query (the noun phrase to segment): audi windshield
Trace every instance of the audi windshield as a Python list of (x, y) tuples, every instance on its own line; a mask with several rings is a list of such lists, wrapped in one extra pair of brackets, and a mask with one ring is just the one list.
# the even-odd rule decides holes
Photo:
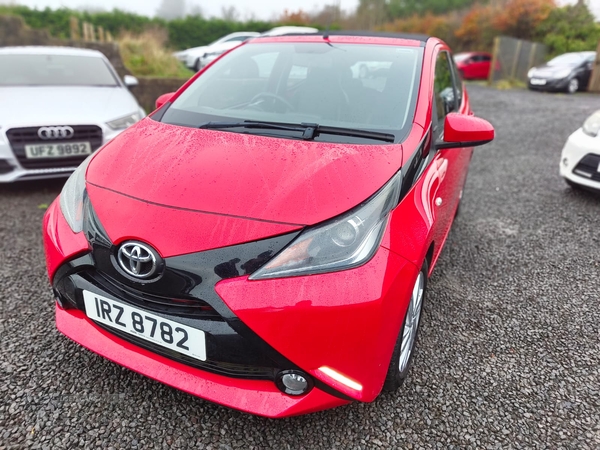
[(103, 59), (98, 57), (63, 55), (21, 54), (5, 54), (0, 56), (0, 86), (85, 86), (114, 87), (118, 86), (117, 80)]
[[(161, 122), (192, 127), (213, 128), (242, 133), (285, 135), (290, 129), (275, 128), (274, 125), (326, 127), (353, 130), (354, 134), (328, 136), (323, 139), (348, 142), (348, 136), (357, 141), (378, 137), (374, 132), (393, 137), (387, 141), (399, 141), (410, 128), (416, 103), (422, 62), (422, 48), (361, 44), (332, 44), (328, 42), (295, 42), (265, 43), (255, 40), (224, 56), (211, 66), (169, 106), (160, 118)], [(306, 138), (307, 134), (291, 134), (289, 138)]]

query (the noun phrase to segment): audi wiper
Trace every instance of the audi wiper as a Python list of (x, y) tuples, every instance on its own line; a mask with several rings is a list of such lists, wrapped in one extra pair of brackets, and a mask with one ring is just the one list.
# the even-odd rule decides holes
[(323, 126), (312, 123), (288, 124), (271, 122), (249, 121), (242, 121), (240, 122), (208, 122), (201, 125), (197, 128), (204, 129), (218, 129), (239, 128), (260, 129), (279, 130), (297, 132), (302, 133), (301, 139), (306, 140), (312, 140), (322, 134), (356, 137), (383, 141), (388, 142), (395, 142), (395, 135), (388, 133), (377, 132), (366, 130), (327, 126)]

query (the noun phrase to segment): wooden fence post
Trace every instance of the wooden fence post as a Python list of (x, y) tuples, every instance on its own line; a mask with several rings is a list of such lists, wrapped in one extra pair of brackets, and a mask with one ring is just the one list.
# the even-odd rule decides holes
[(78, 18), (74, 16), (70, 16), (70, 34), (71, 40), (75, 41), (80, 40), (80, 27)]
[(500, 43), (500, 36), (499, 38), (498, 36), (494, 38), (494, 45), (491, 64), (488, 80), (488, 85), (492, 85), (494, 81), (494, 76), (497, 65), (499, 51)]
[(515, 79), (518, 63), (520, 56), (523, 41), (519, 39), (518, 41), (516, 50), (511, 71), (511, 77), (510, 75), (511, 80)]
[(98, 41), (103, 42), (105, 42), (105, 35), (103, 27), (98, 26), (100, 27), (97, 28), (98, 32)]
[(596, 59), (593, 65), (592, 71), (588, 87), (589, 92), (600, 92), (600, 52), (600, 41), (597, 48), (597, 54)]

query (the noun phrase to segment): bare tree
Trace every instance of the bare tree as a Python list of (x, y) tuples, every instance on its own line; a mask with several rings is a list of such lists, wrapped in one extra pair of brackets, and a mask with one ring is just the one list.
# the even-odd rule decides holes
[(156, 16), (162, 18), (166, 20), (170, 20), (184, 17), (186, 14), (186, 0), (162, 0), (160, 5), (156, 12)]
[(235, 6), (231, 5), (229, 6), (222, 6), (221, 11), (221, 16), (225, 21), (232, 22), (237, 22), (239, 18), (239, 14)]
[(200, 17), (204, 16), (204, 12), (201, 6), (195, 4), (188, 7), (188, 11), (187, 15), (194, 16), (200, 16)]

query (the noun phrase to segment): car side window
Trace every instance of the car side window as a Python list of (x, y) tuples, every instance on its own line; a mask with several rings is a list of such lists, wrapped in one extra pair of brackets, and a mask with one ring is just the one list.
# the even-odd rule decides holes
[(442, 50), (438, 55), (435, 67), (434, 89), (435, 103), (437, 112), (438, 126), (443, 126), (445, 116), (449, 113), (457, 110), (455, 90), (453, 80), (452, 70), (448, 53)]
[(461, 77), (455, 62), (453, 58), (449, 58), (450, 63), (453, 75), (455, 91), (456, 93), (456, 98), (457, 102), (455, 106), (457, 112), (462, 104), (463, 92), (463, 81)]

